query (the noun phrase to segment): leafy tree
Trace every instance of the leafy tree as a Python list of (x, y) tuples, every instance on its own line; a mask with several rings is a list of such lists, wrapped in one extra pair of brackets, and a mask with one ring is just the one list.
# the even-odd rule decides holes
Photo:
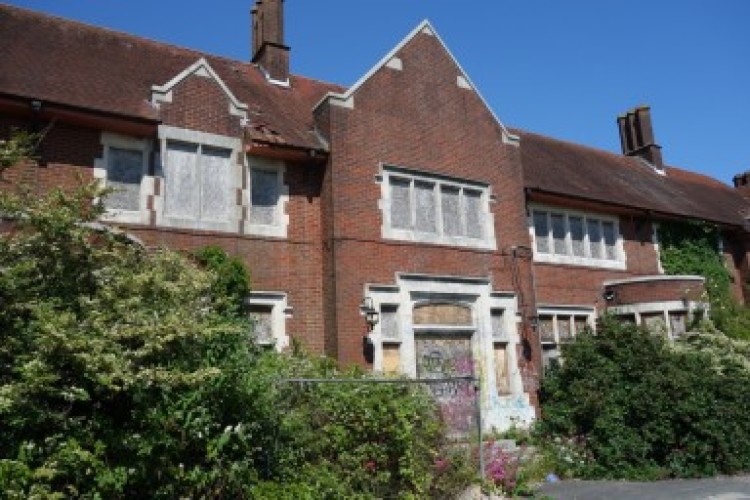
[(563, 350), (565, 364), (543, 380), (542, 392), (543, 420), (541, 426), (548, 439), (561, 438), (577, 442), (582, 449), (578, 456), (589, 457), (582, 475), (593, 477), (648, 479), (668, 476), (685, 477), (732, 473), (750, 470), (750, 450), (746, 445), (750, 437), (750, 374), (747, 344), (727, 339), (718, 333), (689, 337), (686, 343), (673, 347), (664, 337), (633, 326), (622, 325), (613, 320), (606, 320), (596, 333), (583, 334)]

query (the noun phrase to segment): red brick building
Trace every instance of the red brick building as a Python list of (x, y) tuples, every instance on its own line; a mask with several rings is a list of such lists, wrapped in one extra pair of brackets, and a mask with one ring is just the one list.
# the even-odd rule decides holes
[[(311, 350), (384, 373), (423, 377), (473, 374), (480, 378), (485, 425), (500, 428), (534, 418), (537, 386), (544, 360), (554, 359), (559, 344), (593, 322), (606, 309), (638, 323), (661, 324), (669, 336), (680, 335), (693, 310), (703, 307), (703, 281), (693, 276), (665, 277), (659, 265), (658, 224), (664, 220), (688, 218), (708, 221), (721, 227), (725, 255), (741, 299), (748, 269), (745, 221), (750, 205), (741, 192), (709, 178), (663, 165), (646, 107), (620, 117), (623, 156), (504, 127), (429, 22), (420, 24), (350, 89), (289, 74), (290, 49), (283, 44), (283, 0), (258, 0), (253, 8), (253, 61), (236, 61), (7, 6), (0, 6), (0, 40), (13, 50), (0, 51), (0, 132), (7, 134), (11, 127), (48, 128), (37, 164), (20, 165), (3, 173), (4, 190), (21, 181), (42, 192), (93, 178), (117, 190), (107, 202), (107, 221), (140, 238), (145, 244), (188, 251), (212, 243), (243, 259), (252, 272), (253, 291), (247, 301), (261, 341), (283, 350), (294, 339)], [(380, 313), (370, 332), (365, 312)]]

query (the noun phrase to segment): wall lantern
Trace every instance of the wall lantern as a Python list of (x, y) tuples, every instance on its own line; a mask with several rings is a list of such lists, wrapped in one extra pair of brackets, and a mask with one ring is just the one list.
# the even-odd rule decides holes
[(360, 306), (360, 312), (365, 318), (365, 320), (368, 326), (368, 332), (371, 332), (376, 324), (379, 322), (379, 312), (375, 309), (372, 297), (364, 297)]
[(605, 289), (603, 296), (604, 300), (608, 302), (612, 302), (616, 298), (616, 294), (615, 290), (611, 289)]
[(537, 316), (530, 316), (529, 318), (530, 326), (532, 327), (533, 331), (536, 331), (539, 325), (539, 317)]

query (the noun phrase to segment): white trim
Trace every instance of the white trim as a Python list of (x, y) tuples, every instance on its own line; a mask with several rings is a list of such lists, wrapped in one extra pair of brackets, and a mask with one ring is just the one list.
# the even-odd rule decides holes
[(286, 319), (292, 317), (292, 309), (288, 306), (286, 293), (269, 291), (253, 291), (248, 293), (245, 302), (248, 305), (271, 306), (271, 313), (272, 331), (275, 341), (273, 345), (276, 350), (280, 352), (287, 348), (290, 343), (288, 334), (286, 332)]
[(615, 315), (625, 315), (634, 314), (637, 326), (643, 324), (642, 314), (653, 314), (662, 313), (667, 335), (671, 339), (675, 338), (672, 331), (671, 323), (669, 320), (669, 313), (678, 312), (685, 312), (687, 316), (686, 320), (691, 322), (696, 311), (703, 311), (704, 316), (708, 315), (711, 306), (707, 302), (693, 301), (684, 301), (679, 300), (673, 301), (646, 302), (628, 305), (610, 306), (606, 309), (608, 313)]
[(431, 36), (435, 36), (454, 63), (468, 84), (474, 91), (501, 129), (504, 143), (518, 146), (521, 137), (510, 133), (478, 90), (453, 54), (429, 21), (425, 19), (418, 25), (376, 64), (347, 90), (343, 93), (329, 92), (318, 101), (312, 109), (315, 110), (325, 102), (329, 100), (334, 105), (341, 103), (346, 103), (345, 107), (353, 107), (353, 94), (377, 72), (389, 62), (403, 47), (420, 33)]
[[(492, 290), (491, 280), (485, 277), (446, 276), (408, 273), (396, 273), (396, 285), (366, 284), (363, 291), (364, 295), (373, 298), (373, 307), (380, 312), (382, 305), (397, 306), (398, 338), (384, 337), (381, 333), (380, 324), (376, 324), (369, 336), (374, 348), (373, 370), (378, 372), (383, 370), (383, 344), (390, 345), (399, 344), (400, 371), (405, 376), (416, 377), (416, 348), (415, 333), (456, 333), (471, 337), (472, 352), (476, 367), (476, 373), (482, 383), (481, 404), (483, 425), (486, 430), (505, 430), (514, 425), (528, 425), (535, 419), (535, 412), (529, 401), (529, 394), (524, 392), (517, 347), (521, 342), (518, 326), (518, 308), (516, 295), (512, 293)], [(426, 302), (446, 302), (470, 308), (472, 312), (472, 326), (413, 325), (414, 306)], [(506, 345), (510, 394), (498, 394), (496, 377), (494, 345), (498, 343)], [(504, 337), (493, 337), (491, 312), (497, 309), (503, 310)]]
[(575, 317), (586, 317), (586, 322), (589, 327), (593, 329), (596, 325), (597, 312), (595, 307), (589, 306), (563, 305), (538, 305), (536, 314), (538, 318), (542, 316), (552, 316), (553, 320), (553, 333), (554, 341), (545, 340), (541, 340), (541, 333), (539, 334), (541, 343), (547, 348), (553, 345), (558, 345), (564, 341), (560, 337), (559, 316), (570, 317), (570, 323), (569, 325), (570, 331), (569, 339), (575, 338), (576, 334), (575, 325)]
[(152, 85), (151, 92), (151, 103), (157, 107), (162, 102), (172, 103), (173, 89), (184, 80), (193, 74), (213, 79), (218, 84), (230, 101), (229, 113), (247, 120), (248, 106), (237, 99), (225, 83), (218, 75), (204, 57), (201, 58), (181, 72), (164, 85)]
[[(381, 188), (381, 197), (378, 203), (382, 218), (381, 236), (385, 239), (432, 244), (495, 250), (497, 246), (494, 228), (494, 215), (490, 207), (491, 189), (488, 184), (470, 180), (465, 180), (417, 170), (381, 164), (377, 178)], [(462, 231), (466, 228), (466, 211), (463, 206), (465, 197), (463, 193), (467, 190), (479, 193), (481, 237), (472, 237), (465, 235), (447, 235), (443, 229), (441, 188), (448, 186), (459, 190), (459, 221)], [(412, 221), (411, 228), (395, 228), (391, 221), (391, 177), (409, 181), (410, 205)], [(435, 209), (435, 232), (429, 232), (416, 230), (416, 206), (415, 181), (433, 184)]]
[[(528, 229), (532, 244), (534, 262), (592, 267), (619, 270), (627, 270), (627, 255), (624, 248), (624, 241), (620, 229), (619, 219), (614, 216), (597, 213), (533, 203), (528, 205), (528, 215), (527, 219)], [(568, 221), (571, 216), (581, 218), (586, 221), (593, 220), (610, 223), (614, 225), (616, 239), (614, 247), (616, 259), (596, 258), (590, 256), (591, 247), (589, 243), (589, 231), (584, 227), (583, 243), (584, 256), (572, 256), (572, 242)], [(548, 252), (544, 253), (538, 251), (534, 217), (535, 212), (546, 213), (548, 229)], [(552, 214), (564, 216), (565, 225), (565, 238), (566, 254), (555, 254), (552, 221)], [(606, 257), (606, 245), (602, 224), (601, 242), (601, 254)]]
[(640, 276), (620, 279), (606, 280), (603, 283), (604, 286), (614, 286), (618, 285), (639, 283), (659, 281), (690, 281), (705, 282), (705, 278), (701, 276), (691, 275), (652, 275), (650, 276)]

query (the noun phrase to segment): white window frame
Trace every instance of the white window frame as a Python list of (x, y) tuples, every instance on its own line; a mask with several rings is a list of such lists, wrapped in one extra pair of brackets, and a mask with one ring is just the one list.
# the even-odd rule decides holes
[(102, 147), (102, 157), (94, 160), (93, 177), (98, 180), (102, 187), (107, 187), (107, 181), (111, 148), (140, 151), (142, 155), (142, 169), (139, 199), (139, 208), (135, 210), (108, 208), (102, 218), (109, 221), (125, 223), (142, 224), (149, 224), (149, 212), (145, 210), (148, 192), (153, 192), (153, 178), (148, 176), (149, 159), (153, 148), (152, 142), (147, 139), (132, 137), (109, 132), (102, 132), (100, 140)]
[[(159, 125), (160, 154), (157, 162), (158, 168), (157, 174), (161, 179), (160, 195), (154, 200), (154, 209), (156, 213), (156, 224), (161, 226), (238, 233), (239, 222), (242, 216), (242, 206), (236, 204), (236, 192), (242, 185), (243, 165), (239, 165), (236, 159), (242, 150), (242, 142), (240, 138), (219, 135), (163, 125)], [(164, 167), (163, 163), (166, 159), (167, 146), (168, 142), (178, 142), (205, 147), (228, 150), (230, 154), (230, 183), (231, 187), (228, 193), (230, 209), (226, 220), (217, 220), (172, 216), (166, 212), (165, 196), (168, 196), (169, 187), (164, 176)]]
[(276, 350), (280, 352), (287, 348), (290, 344), (290, 338), (286, 331), (286, 319), (292, 317), (292, 309), (288, 306), (286, 293), (269, 291), (252, 291), (246, 297), (245, 304), (249, 306), (265, 306), (271, 308), (271, 315), (272, 335), (274, 339), (273, 343), (264, 342), (260, 342), (261, 345), (272, 345)]
[[(576, 335), (575, 324), (575, 317), (581, 317), (585, 316), (587, 324), (591, 329), (595, 328), (596, 320), (596, 310), (594, 307), (582, 306), (548, 306), (542, 305), (537, 308), (537, 318), (544, 316), (553, 316), (553, 322), (554, 341), (541, 340), (541, 333), (539, 333), (541, 343), (545, 345), (558, 345), (568, 339), (574, 339)], [(571, 317), (570, 328), (570, 335), (562, 341), (560, 337), (559, 317)]]
[[(289, 217), (285, 209), (289, 200), (289, 187), (284, 182), (286, 171), (286, 164), (280, 160), (246, 155), (247, 188), (243, 194), (243, 201), (247, 206), (248, 213), (244, 225), (244, 232), (248, 234), (280, 238), (287, 238), (288, 234)], [(274, 224), (256, 224), (251, 221), (253, 207), (252, 202), (252, 170), (260, 170), (276, 173), (278, 190), (279, 195), (274, 213)]]
[[(529, 206), (528, 222), (535, 262), (575, 265), (622, 270), (627, 269), (627, 258), (618, 218), (596, 213), (565, 209), (542, 205), (534, 204)], [(569, 217), (581, 217), (584, 222), (583, 240), (584, 256), (573, 256), (572, 241)], [(544, 254), (538, 250), (535, 222), (534, 217), (535, 213), (545, 213), (547, 220), (547, 240), (549, 252)], [(565, 254), (555, 253), (552, 220), (552, 215), (563, 215), (565, 230)], [(596, 221), (599, 225), (601, 233), (601, 258), (592, 257), (588, 226), (590, 221)], [(613, 223), (615, 235), (615, 243), (614, 247), (615, 259), (606, 259), (606, 245), (604, 237), (603, 223)]]
[[(381, 172), (377, 179), (381, 185), (381, 198), (379, 205), (383, 218), (381, 234), (386, 239), (495, 250), (496, 246), (494, 227), (494, 217), (490, 209), (490, 186), (485, 183), (446, 176), (388, 165), (381, 165)], [(435, 220), (436, 232), (417, 231), (416, 226), (416, 197), (415, 182), (434, 184)], [(411, 212), (411, 228), (394, 228), (391, 221), (391, 179), (408, 180)], [(441, 188), (448, 187), (459, 190), (459, 210), (462, 235), (449, 235), (444, 233), (443, 222)], [(480, 211), (479, 215), (482, 234), (480, 238), (466, 236), (465, 190), (480, 192)]]
[(704, 316), (707, 316), (710, 310), (710, 306), (708, 303), (696, 301), (679, 301), (644, 302), (635, 304), (614, 306), (607, 307), (607, 312), (616, 316), (625, 315), (633, 315), (638, 326), (644, 325), (643, 315), (661, 315), (665, 326), (665, 332), (670, 340), (674, 340), (678, 337), (674, 335), (669, 317), (670, 313), (685, 313), (686, 317), (686, 323), (689, 324), (694, 320), (696, 312), (701, 311)]

